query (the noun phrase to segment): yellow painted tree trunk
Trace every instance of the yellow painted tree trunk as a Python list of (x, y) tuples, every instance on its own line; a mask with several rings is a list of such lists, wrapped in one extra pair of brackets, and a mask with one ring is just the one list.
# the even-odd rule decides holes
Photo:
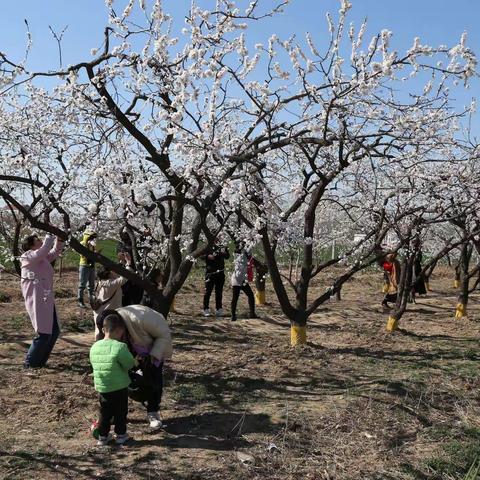
[(255, 299), (256, 305), (265, 305), (266, 301), (266, 294), (265, 290), (256, 290), (255, 295)]
[(307, 340), (306, 326), (291, 325), (291, 346), (294, 347), (306, 344)]
[(393, 317), (394, 316), (389, 316), (386, 327), (387, 332), (393, 332), (398, 329), (398, 320)]
[(467, 317), (467, 308), (465, 304), (461, 303), (457, 303), (456, 307), (455, 318), (457, 320)]

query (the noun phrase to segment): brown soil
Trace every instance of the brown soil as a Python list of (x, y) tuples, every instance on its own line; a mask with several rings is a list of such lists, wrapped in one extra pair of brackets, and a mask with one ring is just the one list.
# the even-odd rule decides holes
[[(32, 335), (15, 280), (2, 279), (1, 293), (11, 301), (0, 304), (0, 478), (11, 479), (273, 479), (461, 479), (480, 451), (480, 424), (478, 348), (480, 310), (476, 296), (472, 297), (468, 320), (454, 321), (455, 293), (451, 286), (451, 276), (437, 275), (432, 282), (433, 292), (417, 302), (403, 318), (400, 332), (388, 335), (384, 330), (387, 315), (379, 306), (381, 273), (362, 274), (344, 288), (343, 301), (329, 303), (314, 316), (309, 325), (309, 346), (299, 350), (289, 348), (289, 325), (276, 306), (259, 307), (260, 320), (206, 319), (200, 316), (202, 281), (194, 279), (183, 288), (176, 301), (179, 312), (170, 315), (176, 354), (167, 369), (162, 415), (167, 427), (157, 432), (149, 432), (143, 408), (137, 403), (130, 403), (129, 432), (136, 440), (130, 447), (98, 449), (88, 430), (96, 415), (96, 399), (87, 358), (92, 339), (90, 313), (75, 308), (75, 273), (57, 280), (58, 307), (64, 329), (47, 368), (27, 376), (20, 366)], [(240, 310), (246, 310), (245, 298), (241, 299)], [(267, 299), (275, 299), (270, 290)]]

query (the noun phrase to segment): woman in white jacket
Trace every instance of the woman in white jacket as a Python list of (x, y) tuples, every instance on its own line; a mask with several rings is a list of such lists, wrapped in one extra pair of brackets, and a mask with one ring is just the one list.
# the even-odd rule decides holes
[(170, 329), (167, 322), (162, 314), (148, 307), (141, 305), (131, 305), (113, 310), (106, 310), (97, 318), (97, 324), (101, 332), (104, 319), (111, 315), (119, 317), (125, 324), (127, 335), (127, 342), (133, 354), (143, 358), (141, 362), (148, 371), (146, 377), (153, 379), (154, 384), (147, 401), (147, 417), (151, 428), (160, 428), (162, 424), (159, 414), (160, 405), (163, 388), (163, 365), (164, 361), (171, 358), (173, 349)]
[(249, 307), (249, 318), (253, 319), (258, 318), (255, 311), (255, 301), (253, 292), (248, 282), (248, 269), (249, 257), (242, 245), (238, 245), (234, 253), (233, 271), (231, 277), (232, 292), (231, 309), (231, 321), (236, 321), (237, 317), (236, 312), (240, 291), (243, 291), (247, 296)]

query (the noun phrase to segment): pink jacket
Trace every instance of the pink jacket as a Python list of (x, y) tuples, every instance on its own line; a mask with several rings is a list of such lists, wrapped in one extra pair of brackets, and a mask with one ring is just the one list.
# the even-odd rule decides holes
[(38, 333), (52, 334), (55, 303), (53, 288), (53, 284), (54, 270), (50, 263), (58, 257), (62, 250), (64, 245), (63, 243), (55, 240), (55, 237), (47, 235), (43, 243), (42, 247), (37, 250), (30, 250), (26, 252), (20, 257), (21, 263), (21, 286), (26, 308), (31, 320), (34, 330)]

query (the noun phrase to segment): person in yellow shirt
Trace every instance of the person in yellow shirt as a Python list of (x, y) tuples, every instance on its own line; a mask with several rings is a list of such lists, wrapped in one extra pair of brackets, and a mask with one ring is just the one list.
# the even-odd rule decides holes
[[(89, 297), (90, 304), (93, 300), (95, 287), (95, 264), (82, 255), (80, 255), (79, 270), (78, 304), (82, 308), (86, 308), (84, 301), (84, 292), (88, 283)], [(90, 230), (86, 230), (80, 243), (94, 253), (100, 251), (96, 248), (97, 234)]]

